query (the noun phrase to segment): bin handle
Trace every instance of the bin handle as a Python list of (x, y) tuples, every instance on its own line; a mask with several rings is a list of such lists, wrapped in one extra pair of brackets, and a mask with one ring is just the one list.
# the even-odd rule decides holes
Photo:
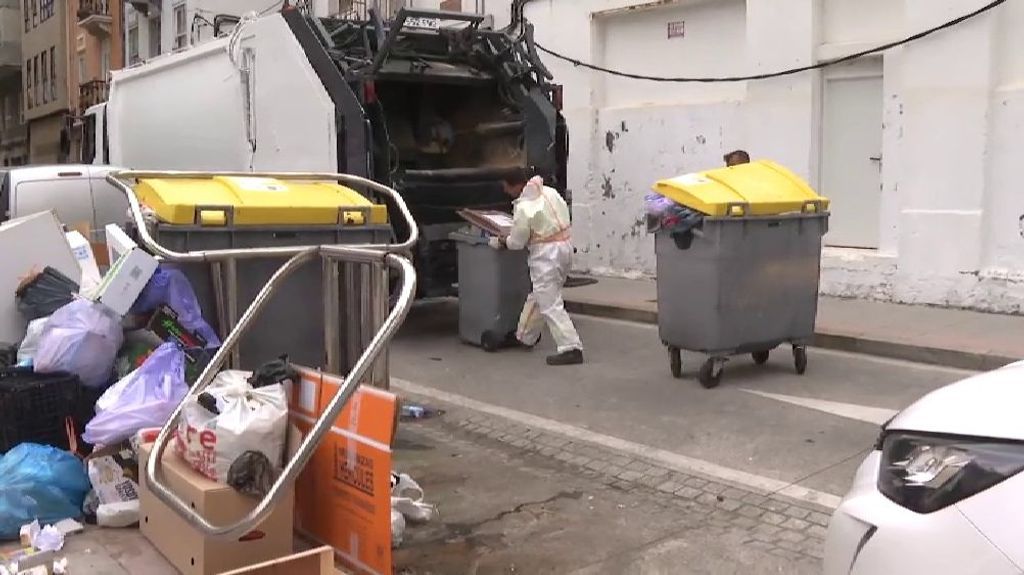
[(232, 226), (234, 222), (234, 212), (233, 207), (229, 206), (207, 205), (196, 205), (194, 211), (194, 221), (195, 225), (206, 227), (214, 227), (203, 223), (203, 213), (219, 212), (224, 215), (224, 225), (228, 226)]
[[(237, 538), (251, 531), (271, 514), (275, 505), (282, 499), (285, 487), (292, 484), (308, 462), (322, 439), (331, 429), (340, 413), (378, 357), (387, 347), (411, 308), (416, 286), (415, 270), (411, 262), (404, 256), (344, 246), (327, 245), (305, 249), (292, 257), (278, 269), (257, 295), (240, 320), (236, 328), (232, 330), (193, 386), (175, 409), (157, 436), (145, 468), (147, 484), (155, 496), (205, 536), (221, 538)], [(317, 255), (323, 258), (368, 264), (382, 263), (399, 272), (401, 287), (396, 304), (359, 358), (322, 414), (268, 492), (246, 516), (229, 525), (215, 525), (198, 513), (172, 491), (156, 474), (162, 462), (162, 457), (186, 402), (207, 387), (232, 350), (240, 341), (281, 283)]]
[(726, 204), (726, 215), (733, 217), (742, 217), (748, 215), (749, 207), (749, 202), (730, 202)]
[[(369, 226), (371, 223), (371, 208), (364, 206), (358, 206), (354, 207), (340, 207), (338, 213), (338, 223), (343, 226), (358, 225)], [(354, 213), (362, 215), (362, 224), (354, 223), (350, 224), (347, 220), (347, 216)]]
[(132, 218), (137, 228), (139, 238), (144, 247), (155, 255), (171, 261), (182, 262), (223, 261), (232, 259), (278, 257), (291, 257), (318, 246), (301, 246), (246, 248), (176, 252), (161, 245), (150, 234), (137, 196), (127, 180), (136, 179), (199, 179), (219, 177), (257, 177), (293, 181), (334, 181), (356, 186), (363, 186), (391, 198), (409, 228), (409, 237), (399, 243), (371, 244), (346, 244), (352, 247), (396, 253), (410, 254), (419, 239), (419, 229), (405, 201), (395, 189), (362, 177), (342, 173), (296, 172), (217, 172), (124, 170), (109, 173), (105, 178), (127, 197)]
[(802, 208), (802, 213), (821, 213), (822, 209), (822, 200), (806, 200)]

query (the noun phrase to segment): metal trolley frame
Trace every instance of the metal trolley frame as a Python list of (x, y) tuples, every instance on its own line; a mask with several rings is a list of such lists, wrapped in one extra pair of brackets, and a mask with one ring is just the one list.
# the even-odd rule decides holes
[[(340, 173), (267, 173), (156, 171), (123, 171), (110, 174), (107, 179), (125, 194), (142, 245), (160, 259), (175, 262), (209, 262), (217, 292), (217, 309), (227, 332), (223, 342), (184, 400), (200, 395), (230, 359), (237, 366), (237, 345), (284, 280), (305, 265), (319, 258), (323, 272), (324, 339), (327, 371), (334, 373), (348, 372), (343, 384), (266, 495), (249, 514), (230, 525), (213, 525), (172, 492), (158, 475), (161, 460), (185, 403), (180, 403), (158, 435), (144, 473), (154, 495), (207, 537), (237, 539), (265, 520), (307, 463), (354, 392), (365, 378), (377, 387), (388, 388), (387, 347), (412, 306), (416, 290), (416, 273), (408, 255), (419, 239), (418, 229), (404, 200), (394, 189), (364, 178)], [(320, 245), (174, 252), (157, 243), (149, 233), (144, 214), (129, 181), (148, 178), (183, 179), (219, 177), (261, 177), (295, 181), (335, 181), (383, 195), (393, 202), (410, 229), (409, 237), (397, 244)], [(238, 320), (235, 263), (244, 258), (289, 258), (267, 282)], [(401, 287), (389, 312), (389, 274), (396, 273)], [(343, 302), (345, 315), (361, 319), (348, 322), (344, 347), (339, 322)]]

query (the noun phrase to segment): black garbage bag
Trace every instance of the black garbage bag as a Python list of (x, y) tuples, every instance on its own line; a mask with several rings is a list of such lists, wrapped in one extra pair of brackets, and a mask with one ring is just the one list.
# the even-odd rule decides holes
[(15, 344), (11, 344), (6, 342), (0, 342), (0, 368), (16, 366), (18, 362), (17, 357), (19, 346)]
[(47, 266), (43, 271), (30, 280), (21, 285), (15, 293), (18, 309), (27, 319), (32, 320), (49, 316), (72, 301), (75, 293), (79, 291), (80, 285), (52, 267)]
[(245, 452), (232, 462), (229, 468), (227, 481), (228, 485), (243, 494), (256, 497), (263, 497), (268, 493), (275, 479), (275, 472), (274, 467), (266, 455), (259, 451), (250, 451)]
[(296, 384), (300, 378), (298, 372), (288, 361), (288, 355), (282, 355), (279, 358), (264, 364), (254, 371), (252, 375), (247, 381), (255, 388), (259, 388), (290, 381)]

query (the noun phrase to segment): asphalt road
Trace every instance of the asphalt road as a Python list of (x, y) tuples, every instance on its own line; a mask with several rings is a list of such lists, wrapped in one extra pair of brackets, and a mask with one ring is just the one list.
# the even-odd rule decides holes
[[(771, 479), (790, 482), (830, 494), (843, 495), (858, 464), (878, 436), (877, 419), (888, 411), (901, 409), (928, 392), (967, 376), (967, 372), (816, 349), (809, 350), (809, 368), (805, 377), (795, 375), (789, 349), (776, 350), (766, 366), (756, 366), (749, 357), (738, 357), (729, 363), (719, 389), (703, 390), (695, 379), (702, 357), (684, 355), (684, 380), (675, 380), (669, 374), (668, 359), (654, 326), (582, 317), (575, 318), (586, 348), (587, 364), (578, 367), (552, 368), (544, 364), (545, 355), (551, 352), (549, 340), (532, 353), (514, 349), (492, 355), (461, 343), (457, 336), (457, 304), (445, 301), (420, 304), (415, 307), (392, 348), (392, 375), (427, 387), (697, 459)], [(809, 400), (832, 402), (807, 406)]]

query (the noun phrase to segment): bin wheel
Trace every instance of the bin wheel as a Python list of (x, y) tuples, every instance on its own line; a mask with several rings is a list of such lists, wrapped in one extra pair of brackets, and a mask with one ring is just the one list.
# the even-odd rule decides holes
[(682, 377), (682, 363), (681, 352), (679, 348), (669, 346), (668, 349), (671, 373), (674, 378), (679, 379)]
[(485, 331), (481, 336), (481, 347), (487, 352), (491, 352), (491, 353), (499, 351), (504, 343), (502, 339), (497, 336), (491, 331)]
[(699, 373), (699, 381), (702, 386), (707, 389), (715, 388), (720, 384), (724, 370), (724, 361), (712, 358), (706, 361), (701, 367)]
[(807, 355), (806, 348), (802, 346), (795, 346), (793, 349), (793, 354), (796, 373), (803, 376), (806, 373), (808, 360)]
[(764, 365), (769, 359), (770, 355), (770, 351), (766, 350), (767, 351), (761, 351), (751, 353), (754, 363), (758, 365)]

